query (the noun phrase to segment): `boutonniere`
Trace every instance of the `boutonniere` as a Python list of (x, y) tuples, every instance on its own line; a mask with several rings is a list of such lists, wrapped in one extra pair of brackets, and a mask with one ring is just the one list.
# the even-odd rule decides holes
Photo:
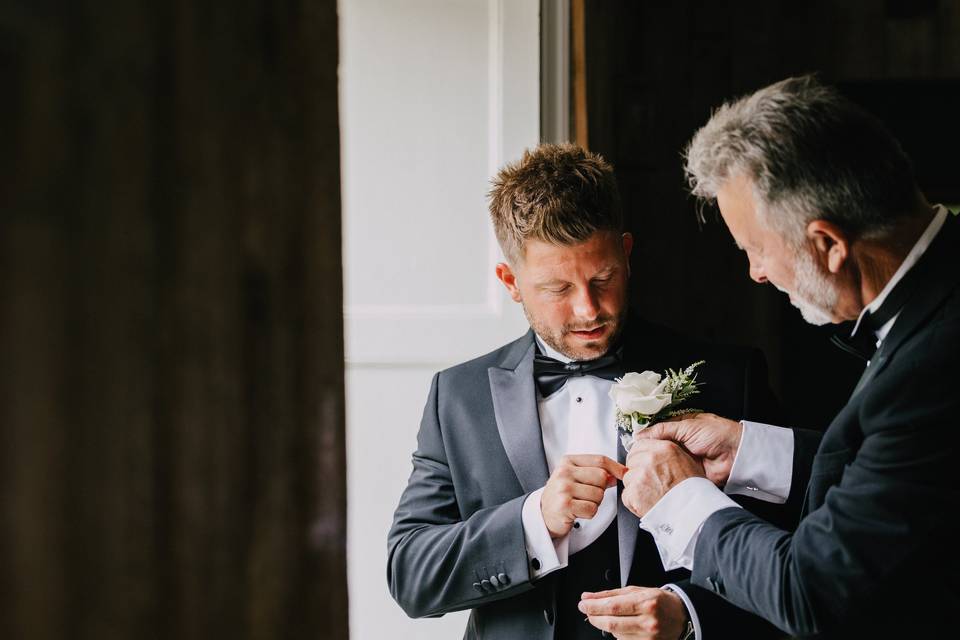
[(609, 393), (616, 406), (616, 425), (625, 450), (630, 450), (635, 432), (663, 419), (689, 413), (699, 413), (700, 409), (680, 408), (681, 404), (700, 391), (695, 370), (706, 361), (698, 361), (679, 371), (669, 369), (662, 375), (649, 371), (628, 373), (621, 378), (617, 378)]

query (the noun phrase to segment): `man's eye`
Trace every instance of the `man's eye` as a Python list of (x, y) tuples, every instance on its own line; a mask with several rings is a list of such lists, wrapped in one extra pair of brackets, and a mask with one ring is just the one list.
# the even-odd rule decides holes
[(561, 287), (559, 288), (549, 288), (545, 291), (553, 295), (559, 295), (564, 293), (567, 291), (567, 287)]

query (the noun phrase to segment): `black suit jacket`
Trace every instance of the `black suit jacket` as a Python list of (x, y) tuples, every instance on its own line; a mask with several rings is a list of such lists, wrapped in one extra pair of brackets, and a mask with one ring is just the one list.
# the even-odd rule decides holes
[(950, 214), (942, 230), (915, 266), (917, 287), (866, 370), (858, 389), (822, 435), (795, 431), (795, 480), (789, 500), (804, 516), (793, 533), (778, 529), (741, 510), (727, 509), (714, 514), (706, 522), (696, 545), (693, 581), (722, 595), (732, 602), (761, 615), (792, 635), (815, 637), (930, 637), (954, 634), (960, 599), (957, 529), (952, 523), (960, 503), (960, 479), (957, 474), (960, 391), (954, 377), (960, 369), (960, 223)]
[[(434, 375), (413, 458), (413, 471), (400, 500), (388, 538), (388, 580), (392, 595), (410, 617), (436, 616), (455, 610), (473, 609), (465, 637), (489, 639), (552, 639), (556, 610), (555, 585), (558, 572), (531, 582), (521, 514), (524, 499), (547, 482), (548, 470), (543, 448), (533, 374), (534, 336), (533, 332), (487, 355)], [(678, 369), (700, 359), (708, 360), (699, 373), (704, 389), (693, 404), (708, 411), (769, 421), (773, 408), (762, 357), (757, 352), (699, 344), (631, 316), (625, 329), (624, 358), (628, 371)], [(618, 514), (621, 577), (650, 587), (685, 580), (686, 572), (664, 573), (652, 537), (639, 529), (637, 518), (620, 503)], [(696, 585), (680, 582), (694, 603), (708, 638), (742, 637), (745, 629), (755, 638), (773, 628)]]

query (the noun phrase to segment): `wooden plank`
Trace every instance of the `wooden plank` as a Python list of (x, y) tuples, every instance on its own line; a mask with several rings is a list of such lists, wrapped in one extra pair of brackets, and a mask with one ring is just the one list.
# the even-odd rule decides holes
[(78, 0), (43, 13), (18, 0), (0, 8), (0, 68), (10, 83), (1, 112), (7, 148), (14, 156), (0, 189), (0, 350), (0, 580), (0, 638), (347, 638), (342, 298), (337, 91), (337, 21), (335, 0), (243, 1), (222, 10), (205, 3)]

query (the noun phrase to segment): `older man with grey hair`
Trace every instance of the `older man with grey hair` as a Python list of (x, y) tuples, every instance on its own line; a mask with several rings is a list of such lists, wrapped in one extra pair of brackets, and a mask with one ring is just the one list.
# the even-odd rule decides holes
[[(960, 587), (953, 515), (960, 504), (960, 484), (956, 476), (960, 400), (952, 376), (960, 366), (960, 223), (942, 206), (930, 206), (917, 187), (909, 161), (897, 142), (876, 119), (812, 77), (790, 78), (720, 108), (694, 137), (687, 151), (687, 171), (694, 195), (717, 203), (723, 220), (750, 261), (750, 278), (782, 289), (812, 324), (857, 320), (845, 347), (865, 360), (866, 368), (848, 402), (822, 434), (702, 414), (656, 425), (639, 436), (629, 455), (623, 501), (654, 537), (666, 567), (690, 567), (693, 582), (766, 619), (792, 635), (808, 637), (928, 637), (955, 634)], [(743, 492), (797, 509), (797, 526), (790, 531), (774, 527), (737, 506), (726, 494)]]

